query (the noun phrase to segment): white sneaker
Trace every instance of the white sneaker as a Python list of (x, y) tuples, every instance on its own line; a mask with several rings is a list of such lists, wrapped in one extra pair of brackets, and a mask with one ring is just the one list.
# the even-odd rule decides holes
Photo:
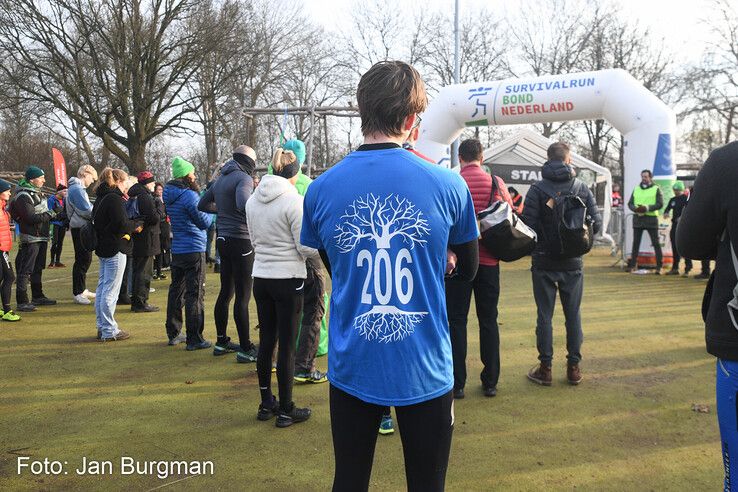
[(96, 297), (96, 293), (90, 291), (86, 289), (81, 293), (81, 295), (91, 299), (93, 299)]
[(151, 289), (150, 287), (149, 292), (152, 293), (156, 292), (156, 289), (152, 288)]
[(75, 303), (83, 305), (87, 305), (91, 304), (91, 303), (90, 299), (89, 299), (82, 294), (78, 294), (73, 297)]

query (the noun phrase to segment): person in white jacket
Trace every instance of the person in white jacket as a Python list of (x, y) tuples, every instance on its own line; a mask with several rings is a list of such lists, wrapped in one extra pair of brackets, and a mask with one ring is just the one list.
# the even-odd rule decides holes
[[(245, 206), (249, 233), (255, 254), (253, 269), (254, 284), (253, 289), (259, 324), (259, 350), (257, 358), (257, 369), (261, 398), (257, 418), (262, 421), (277, 417), (276, 427), (285, 427), (307, 420), (311, 413), (310, 408), (297, 408), (292, 400), (295, 342), (303, 304), (304, 282), (306, 275), (305, 259), (318, 257), (318, 251), (300, 244), (303, 208), (303, 199), (294, 186), (299, 168), (299, 163), (294, 153), (278, 149), (273, 160), (274, 175), (265, 175)], [(273, 350), (278, 339), (279, 343), (277, 360), (278, 402), (271, 390), (271, 365)]]

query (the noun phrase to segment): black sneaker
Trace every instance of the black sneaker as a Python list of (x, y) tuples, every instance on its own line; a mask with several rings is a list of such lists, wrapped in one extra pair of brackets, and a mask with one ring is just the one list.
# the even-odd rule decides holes
[(280, 409), (278, 410), (276, 422), (276, 426), (281, 428), (288, 427), (295, 423), (303, 422), (309, 419), (312, 411), (308, 408), (298, 408), (292, 403), (290, 412)]
[(36, 307), (34, 304), (30, 303), (24, 303), (22, 304), (18, 304), (16, 310), (20, 312), (31, 312), (36, 311)]
[(33, 305), (38, 306), (45, 306), (56, 305), (57, 301), (53, 299), (51, 299), (45, 296), (42, 297), (34, 298), (33, 298), (31, 302)]
[(260, 421), (266, 421), (278, 415), (279, 409), (279, 403), (273, 395), (272, 399), (272, 403), (270, 406), (264, 407), (263, 403), (259, 403), (259, 408), (257, 414), (257, 419)]
[(212, 346), (211, 342), (207, 341), (208, 340), (203, 340), (203, 341), (193, 344), (188, 343), (186, 347), (187, 352), (188, 351), (192, 351), (210, 348)]
[(453, 391), (453, 398), (456, 399), (464, 399), (465, 395), (464, 390), (463, 388), (455, 388)]
[(220, 267), (220, 263), (215, 263), (214, 265), (213, 272), (216, 273), (220, 273), (221, 268)]
[(710, 274), (706, 273), (703, 272), (703, 273), (698, 274), (693, 277), (695, 279), (703, 280), (708, 279), (710, 278)]
[(148, 304), (143, 304), (145, 305), (132, 305), (131, 307), (131, 311), (135, 313), (148, 313), (157, 312), (161, 309), (159, 307)]
[(252, 344), (250, 348), (245, 351), (241, 350), (236, 353), (236, 359), (238, 363), (246, 363), (257, 362), (258, 350), (256, 346)]
[(241, 348), (239, 344), (235, 344), (228, 339), (225, 343), (216, 342), (213, 348), (213, 356), (219, 356), (234, 352), (240, 352)]
[(497, 391), (496, 386), (483, 386), (483, 393), (485, 397), (495, 397), (497, 393)]

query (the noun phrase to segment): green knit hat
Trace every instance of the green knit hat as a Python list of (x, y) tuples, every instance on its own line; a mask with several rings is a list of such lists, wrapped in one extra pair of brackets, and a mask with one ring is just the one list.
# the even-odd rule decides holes
[(26, 169), (25, 174), (25, 179), (29, 181), (33, 179), (35, 179), (45, 175), (44, 171), (40, 168), (36, 166), (30, 166)]
[(185, 176), (195, 171), (195, 166), (181, 157), (177, 156), (173, 160), (171, 167), (172, 167), (172, 174), (174, 179), (180, 178)]
[(685, 190), (685, 186), (683, 182), (681, 181), (677, 181), (673, 184), (672, 189), (675, 190), (679, 191), (683, 191)]
[(304, 163), (306, 155), (305, 143), (300, 140), (294, 139), (290, 140), (286, 141), (282, 147), (286, 151), (292, 151), (297, 158), (300, 165)]

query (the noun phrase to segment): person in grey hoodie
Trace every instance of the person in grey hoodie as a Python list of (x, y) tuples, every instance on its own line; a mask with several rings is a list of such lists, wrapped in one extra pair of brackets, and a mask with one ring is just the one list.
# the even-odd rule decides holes
[(537, 309), (536, 337), (540, 363), (527, 374), (531, 381), (549, 387), (552, 381), (551, 367), (553, 355), (552, 319), (558, 290), (564, 314), (567, 337), (567, 380), (572, 385), (579, 384), (582, 378), (579, 366), (583, 336), (582, 332), (580, 310), (583, 291), (583, 262), (581, 256), (559, 259), (550, 254), (550, 242), (556, 240), (558, 223), (553, 212), (554, 195), (570, 193), (581, 198), (593, 223), (593, 234), (599, 233), (602, 221), (592, 192), (580, 180), (576, 179), (571, 163), (569, 146), (561, 141), (551, 145), (547, 151), (548, 160), (542, 167), (542, 181), (535, 183), (526, 194), (522, 217), (523, 222), (536, 231), (539, 241), (532, 255), (532, 283)]
[[(236, 356), (237, 362), (256, 362), (257, 350), (249, 336), (249, 317), (248, 308), (252, 287), (253, 248), (250, 241), (246, 218), (245, 207), (253, 189), (252, 175), (255, 168), (256, 153), (252, 148), (242, 145), (233, 150), (233, 158), (222, 166), (219, 177), (209, 186), (200, 199), (198, 206), (199, 211), (217, 215), (216, 247), (220, 257), (220, 274), (221, 286), (214, 310), (217, 338), (213, 351), (214, 356), (223, 355), (230, 352), (237, 352)], [(227, 329), (229, 305), (235, 293), (235, 298), (233, 314), (239, 338), (239, 344), (232, 343), (227, 335)]]
[[(264, 176), (252, 199), (247, 202), (245, 211), (255, 255), (253, 270), (255, 298), (259, 323), (259, 351), (257, 363), (257, 371), (261, 396), (257, 419), (264, 421), (277, 416), (276, 427), (284, 427), (307, 420), (311, 413), (310, 408), (297, 408), (292, 400), (295, 341), (303, 305), (304, 287), (307, 274), (305, 262), (307, 258), (318, 258), (317, 250), (300, 245), (300, 236), (302, 224), (303, 200), (294, 187), (299, 164), (293, 152), (278, 149), (273, 162), (274, 174)], [(272, 354), (278, 339), (279, 343), (277, 362), (277, 377), (279, 389), (279, 402), (275, 398), (271, 391)]]
[(95, 299), (95, 293), (90, 292), (86, 287), (86, 275), (92, 260), (92, 253), (88, 251), (81, 245), (80, 230), (87, 222), (91, 220), (92, 206), (86, 190), (92, 184), (98, 180), (98, 172), (91, 165), (82, 165), (77, 172), (77, 177), (69, 178), (66, 205), (66, 212), (69, 219), (74, 249), (75, 259), (72, 271), (73, 283), (73, 298), (75, 303), (86, 305), (91, 304), (90, 298)]

